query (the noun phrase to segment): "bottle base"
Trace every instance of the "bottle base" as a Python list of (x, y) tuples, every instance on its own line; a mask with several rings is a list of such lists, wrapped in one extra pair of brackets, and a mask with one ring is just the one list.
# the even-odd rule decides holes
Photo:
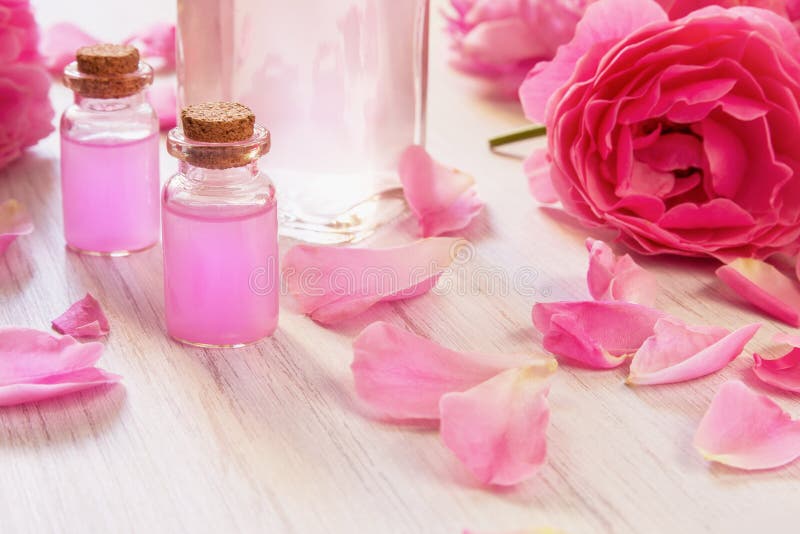
[(305, 212), (295, 206), (284, 207), (279, 202), (279, 233), (283, 236), (314, 244), (333, 245), (355, 243), (368, 237), (381, 227), (393, 221), (406, 212), (407, 207), (403, 194), (402, 188), (393, 188), (373, 195), (340, 214), (333, 216), (318, 215)]
[(152, 244), (141, 248), (128, 250), (100, 251), (85, 249), (67, 243), (66, 248), (71, 252), (82, 255), (98, 257), (124, 257), (128, 256), (149, 250), (156, 246), (158, 243), (157, 241)]
[(170, 334), (169, 337), (174, 341), (183, 345), (196, 348), (211, 349), (237, 349), (249, 347), (271, 337), (275, 333), (273, 332), (266, 335), (258, 339), (251, 341), (239, 343), (225, 344), (206, 343), (202, 342), (192, 341)]

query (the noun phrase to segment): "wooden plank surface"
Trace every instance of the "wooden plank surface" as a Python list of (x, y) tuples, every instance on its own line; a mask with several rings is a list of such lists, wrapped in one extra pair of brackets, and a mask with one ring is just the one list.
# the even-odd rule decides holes
[[(429, 145), (434, 155), (475, 175), (489, 209), (464, 235), (475, 244), (474, 258), (446, 276), (450, 287), (412, 301), (378, 305), (373, 313), (334, 329), (323, 329), (284, 305), (276, 337), (247, 349), (232, 351), (186, 349), (164, 335), (160, 249), (121, 259), (82, 257), (66, 252), (61, 234), (57, 139), (54, 134), (0, 174), (0, 200), (13, 196), (29, 206), (36, 224), (35, 234), (19, 239), (0, 260), (0, 324), (48, 328), (50, 320), (89, 290), (103, 303), (113, 326), (100, 366), (124, 376), (124, 384), (39, 404), (0, 410), (0, 530), (2, 534), (57, 532), (459, 533), (464, 527), (487, 533), (551, 525), (567, 532), (797, 532), (798, 466), (750, 475), (707, 465), (691, 447), (693, 432), (718, 386), (729, 378), (749, 377), (750, 350), (765, 345), (779, 327), (768, 323), (741, 359), (717, 375), (686, 384), (648, 388), (625, 387), (623, 370), (600, 373), (562, 366), (551, 393), (552, 419), (549, 460), (537, 478), (512, 490), (491, 493), (475, 484), (440, 442), (437, 432), (391, 426), (369, 420), (354, 394), (349, 368), (352, 337), (372, 320), (392, 321), (457, 349), (518, 352), (539, 350), (541, 340), (529, 321), (534, 301), (584, 298), (586, 257), (582, 242), (588, 233), (552, 211), (541, 210), (529, 195), (518, 158), (493, 155), (486, 150), (486, 138), (524, 124), (517, 107), (481, 100), (469, 82), (448, 70), (440, 18), (433, 19)], [(713, 280), (713, 261), (644, 258), (641, 262), (657, 274), (664, 290), (658, 306), (686, 320), (731, 328), (762, 319), (737, 302)], [(45, 23), (71, 18), (106, 39), (124, 36), (151, 21), (173, 16), (174, 6), (161, 0), (143, 0), (136, 3), (38, 0), (40, 19)], [(398, 243), (413, 239), (414, 223), (405, 219), (378, 235), (371, 243)], [(798, 400), (776, 394), (777, 401), (798, 415)], [(52, 94), (61, 109), (69, 96), (57, 87)], [(175, 166), (164, 156), (163, 177)], [(513, 149), (524, 155), (530, 145)]]

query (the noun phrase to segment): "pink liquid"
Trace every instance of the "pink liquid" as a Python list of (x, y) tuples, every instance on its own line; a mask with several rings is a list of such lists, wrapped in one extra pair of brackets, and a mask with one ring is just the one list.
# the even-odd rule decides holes
[(61, 135), (61, 173), (65, 238), (69, 246), (80, 251), (108, 254), (129, 252), (145, 249), (157, 243), (159, 234), (159, 175), (158, 152), (159, 135), (155, 134), (144, 139), (126, 143), (106, 144), (75, 141)]
[(205, 206), (194, 208), (172, 204), (164, 206), (163, 236), (166, 318), (168, 333), (178, 340), (192, 344), (214, 346), (236, 346), (254, 342), (271, 335), (277, 328), (279, 284), (276, 203), (263, 207), (241, 206)]

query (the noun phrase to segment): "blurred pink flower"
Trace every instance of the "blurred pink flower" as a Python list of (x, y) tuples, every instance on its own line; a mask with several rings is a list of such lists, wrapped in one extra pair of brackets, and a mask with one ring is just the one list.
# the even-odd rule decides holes
[(624, 243), (643, 254), (671, 253), (695, 256), (711, 255), (724, 260), (742, 256), (763, 258), (779, 252), (795, 255), (800, 247), (800, 164), (796, 154), (796, 139), (800, 126), (800, 37), (787, 19), (767, 10), (745, 7), (727, 9), (711, 6), (672, 22), (662, 8), (651, 0), (602, 0), (591, 5), (576, 30), (575, 39), (559, 49), (554, 61), (535, 67), (519, 91), (528, 119), (546, 122), (551, 166), (549, 175), (531, 175), (544, 183), (533, 184), (532, 190), (546, 192), (548, 184), (567, 211), (589, 226), (617, 228)]
[(552, 59), (558, 46), (571, 40), (576, 25), (590, 0), (450, 0), (453, 9), (445, 13), (453, 54), (452, 65), (464, 73), (486, 79), (490, 82), (489, 91), (494, 97), (515, 98), (520, 84), (530, 69), (540, 61)]
[(29, 4), (29, 0), (0, 0), (0, 64), (4, 64), (19, 61), (34, 61), (37, 57), (38, 27)]
[(38, 42), (38, 29), (28, 0), (0, 0), (0, 169), (19, 156), (23, 149), (34, 144), (53, 131), (52, 122), (54, 114), (49, 99), (50, 78), (40, 64), (36, 47)]

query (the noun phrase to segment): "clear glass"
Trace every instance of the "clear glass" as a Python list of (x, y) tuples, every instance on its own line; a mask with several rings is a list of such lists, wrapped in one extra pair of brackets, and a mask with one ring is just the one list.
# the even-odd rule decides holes
[[(180, 160), (178, 172), (165, 185), (162, 196), (165, 309), (168, 334), (182, 343), (205, 347), (238, 347), (248, 345), (273, 334), (278, 324), (279, 273), (278, 264), (277, 212), (275, 190), (269, 178), (258, 169), (258, 158), (269, 149), (269, 133), (257, 126), (255, 136), (247, 142), (224, 144), (197, 143), (186, 139), (179, 128), (170, 132), (167, 142), (169, 152)], [(215, 153), (237, 154), (248, 163), (241, 166), (224, 169), (209, 169), (190, 163)]]
[(424, 144), (427, 62), (428, 0), (183, 0), (178, 0), (179, 99), (182, 105), (217, 100), (235, 100), (249, 106), (274, 135), (269, 168), (281, 199), (281, 233), (312, 242), (335, 243), (353, 241), (370, 234), (375, 228), (397, 217), (405, 208), (397, 173), (398, 156), (409, 144)]
[[(74, 103), (64, 111), (60, 122), (62, 199), (65, 237), (69, 248), (78, 252), (95, 255), (122, 256), (152, 247), (158, 242), (160, 225), (159, 212), (159, 127), (155, 112), (145, 97), (146, 88), (152, 80), (152, 70), (143, 63), (138, 72), (129, 76), (141, 76), (143, 89), (134, 95), (121, 98), (86, 98), (76, 92)], [(78, 73), (74, 62), (64, 71), (67, 86), (88, 76)]]

